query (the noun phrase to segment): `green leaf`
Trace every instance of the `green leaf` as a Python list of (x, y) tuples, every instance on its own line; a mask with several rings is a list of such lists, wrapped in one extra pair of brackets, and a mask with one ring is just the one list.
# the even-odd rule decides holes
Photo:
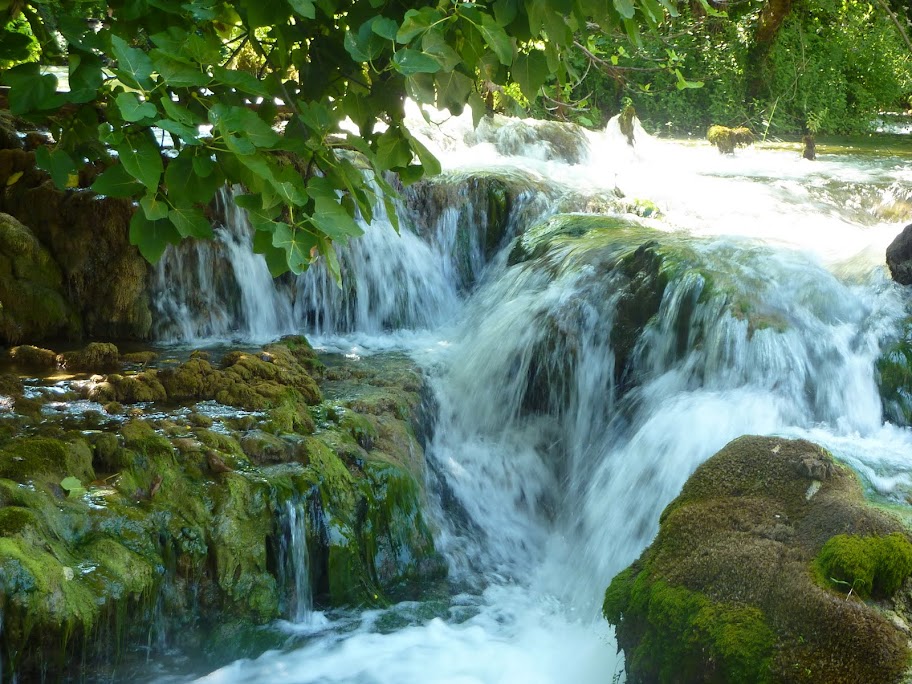
[(437, 108), (446, 108), (455, 114), (461, 113), (475, 82), (472, 79), (457, 71), (437, 74), (435, 78), (437, 93)]
[(371, 30), (376, 34), (381, 37), (391, 41), (395, 41), (398, 29), (398, 25), (394, 20), (377, 15), (371, 23)]
[(633, 0), (613, 0), (613, 4), (615, 8), (622, 17), (626, 19), (633, 19), (635, 12), (635, 8)]
[(153, 50), (150, 54), (155, 69), (167, 85), (173, 88), (196, 87), (202, 87), (210, 83), (211, 78), (198, 67), (175, 59), (158, 50)]
[(338, 287), (342, 289), (342, 281), (341, 268), (335, 248), (330, 240), (323, 239), (319, 241), (318, 246), (320, 253), (325, 259), (327, 269)]
[(286, 273), (289, 269), (285, 252), (281, 249), (274, 247), (272, 243), (273, 234), (273, 230), (258, 230), (254, 233), (253, 242), (253, 252), (263, 255), (270, 273), (274, 278)]
[(129, 235), (130, 243), (137, 246), (143, 257), (152, 264), (157, 263), (161, 257), (168, 244), (177, 244), (180, 240), (180, 236), (171, 222), (167, 220), (149, 221), (141, 209), (134, 213), (129, 226)]
[(444, 71), (452, 71), (455, 67), (461, 63), (462, 59), (459, 55), (446, 41), (443, 35), (437, 31), (429, 31), (422, 37), (422, 51), (431, 56), (438, 62)]
[(242, 71), (231, 70), (220, 66), (214, 66), (212, 69), (214, 78), (220, 83), (243, 93), (255, 95), (268, 98), (273, 96), (270, 90), (265, 83), (249, 73)]
[(150, 102), (141, 102), (136, 94), (132, 92), (122, 92), (116, 96), (116, 102), (124, 120), (132, 123), (156, 116), (158, 112), (157, 108)]
[(135, 178), (126, 171), (122, 164), (115, 164), (98, 176), (91, 187), (92, 191), (101, 195), (119, 198), (133, 197), (145, 187), (138, 183)]
[(314, 200), (315, 209), (312, 218), (314, 225), (325, 235), (334, 240), (340, 240), (350, 237), (356, 237), (363, 234), (363, 230), (341, 204), (335, 192), (324, 179), (312, 179), (307, 188), (308, 193)]
[(178, 232), (183, 237), (189, 237), (205, 239), (212, 238), (213, 234), (211, 223), (198, 208), (182, 206), (177, 206), (168, 213), (168, 217), (171, 221)]
[(416, 36), (426, 31), (443, 18), (443, 16), (438, 10), (428, 7), (424, 7), (420, 9), (412, 9), (407, 11), (404, 17), (403, 21), (396, 34), (396, 41), (401, 44), (407, 44)]
[(67, 98), (70, 102), (81, 103), (92, 102), (97, 96), (97, 92), (103, 83), (102, 60), (97, 56), (90, 53), (81, 53), (72, 48), (69, 57), (69, 80), (70, 92)]
[(169, 210), (167, 203), (156, 193), (149, 193), (140, 200), (140, 205), (146, 217), (150, 221), (155, 221), (168, 218)]
[(501, 64), (508, 66), (512, 63), (513, 57), (513, 41), (506, 33), (502, 27), (488, 14), (483, 14), (481, 25), (476, 27), (479, 31), (490, 49), (496, 54)]
[(4, 61), (9, 61), (14, 62), (23, 61), (29, 58), (34, 39), (26, 34), (4, 28), (0, 32), (0, 55)]
[[(169, 199), (175, 206), (179, 205), (192, 206), (196, 205), (207, 206), (224, 182), (223, 176), (209, 157), (207, 151), (196, 149), (184, 149), (177, 158), (169, 160), (164, 177)], [(204, 175), (197, 172), (197, 165), (208, 173)]]
[(434, 104), (436, 100), (434, 75), (423, 73), (418, 73), (410, 76), (405, 79), (405, 84), (407, 95), (420, 104)]
[(310, 19), (315, 19), (315, 9), (313, 0), (289, 0), (290, 5), (295, 13), (303, 17)]
[(141, 89), (148, 89), (151, 85), (149, 79), (154, 70), (151, 60), (147, 54), (141, 50), (130, 47), (120, 36), (114, 35), (111, 38), (112, 49), (118, 65), (117, 75), (128, 85)]
[(536, 50), (527, 55), (521, 53), (517, 55), (511, 70), (514, 79), (519, 85), (522, 92), (530, 102), (534, 101), (549, 74), (546, 57), (541, 52)]
[(76, 172), (76, 164), (67, 152), (60, 149), (56, 149), (52, 151), (46, 146), (41, 146), (36, 149), (35, 156), (37, 166), (48, 173), (58, 189), (66, 189), (69, 185), (70, 175)]
[(468, 104), (472, 109), (473, 125), (476, 129), (481, 120), (487, 113), (487, 105), (481, 96), (473, 92), (468, 96)]
[(413, 136), (404, 126), (402, 129), (403, 134), (409, 142), (413, 151), (414, 151), (424, 169), (424, 175), (437, 175), (441, 173), (441, 168), (439, 160), (427, 149), (422, 142)]
[(272, 238), (273, 246), (284, 250), (286, 254), (286, 259), (289, 269), (297, 275), (305, 272), (311, 261), (311, 252), (317, 245), (317, 240), (314, 235), (302, 229), (292, 227), (285, 223), (276, 222)]
[(404, 48), (397, 51), (394, 56), (393, 61), (398, 71), (407, 76), (418, 73), (435, 73), (441, 70), (441, 65), (431, 56), (417, 50), (409, 48)]
[(411, 149), (406, 139), (395, 129), (389, 129), (378, 138), (378, 147), (376, 155), (376, 162), (379, 169), (384, 170), (407, 166), (411, 162), (412, 156)]
[(77, 498), (83, 496), (87, 491), (80, 480), (74, 476), (68, 476), (61, 481), (60, 484), (61, 488), (67, 491), (69, 498)]
[(241, 106), (234, 106), (218, 103), (212, 107), (209, 113), (209, 120), (215, 126), (226, 136), (234, 134), (247, 140), (255, 146), (261, 148), (270, 148), (277, 144), (281, 139), (277, 132), (248, 108)]
[(152, 190), (157, 189), (163, 170), (163, 164), (159, 147), (152, 140), (148, 134), (128, 135), (124, 142), (115, 148), (125, 169), (146, 187)]
[(275, 227), (275, 220), (282, 211), (281, 205), (277, 205), (270, 207), (264, 207), (263, 197), (249, 194), (235, 196), (235, 203), (240, 207), (246, 211), (249, 220), (252, 226), (258, 231), (267, 230), (271, 233)]
[(512, 22), (516, 17), (518, 13), (518, 0), (497, 0), (494, 4), (494, 15), (497, 22), (500, 26), (506, 26)]
[(216, 163), (207, 151), (206, 150), (203, 154), (195, 154), (192, 161), (193, 170), (196, 175), (201, 178), (207, 178), (211, 176), (213, 172), (218, 168)]
[(28, 63), (10, 69), (3, 76), (3, 81), (10, 86), (8, 100), (10, 112), (15, 115), (23, 115), (31, 112), (45, 110), (54, 108), (60, 104), (62, 100), (57, 94), (57, 78), (50, 74), (41, 75), (39, 65), (35, 63)]
[(199, 125), (203, 122), (187, 108), (173, 101), (168, 95), (162, 97), (159, 101), (168, 117), (173, 120), (184, 125), (191, 126)]
[(202, 141), (198, 138), (198, 129), (169, 119), (160, 119), (155, 122), (156, 126), (168, 132), (175, 138), (179, 138), (183, 144), (194, 146), (197, 145), (202, 145)]

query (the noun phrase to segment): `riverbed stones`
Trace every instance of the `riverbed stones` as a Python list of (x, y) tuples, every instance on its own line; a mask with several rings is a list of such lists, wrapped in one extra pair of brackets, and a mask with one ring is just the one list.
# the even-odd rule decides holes
[(613, 579), (605, 595), (604, 614), (615, 627), (619, 646), (624, 651), (629, 682), (826, 682), (835, 684), (903, 682), (910, 656), (908, 610), (912, 548), (904, 522), (866, 501), (856, 474), (834, 461), (824, 449), (807, 441), (765, 437), (742, 437), (729, 444), (697, 469), (678, 496), (662, 513), (658, 537), (639, 559)]

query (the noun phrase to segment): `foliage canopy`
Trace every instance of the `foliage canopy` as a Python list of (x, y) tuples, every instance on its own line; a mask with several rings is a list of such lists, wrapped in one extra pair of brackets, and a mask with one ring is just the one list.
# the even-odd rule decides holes
[[(642, 27), (654, 27), (677, 11), (670, 0), (481, 0), (476, 2), (375, 0), (123, 0), (59, 3), (48, 0), (0, 0), (9, 20), (0, 38), (0, 63), (17, 64), (4, 73), (10, 112), (50, 127), (55, 144), (37, 150), (37, 161), (61, 188), (74, 185), (78, 168), (88, 161), (103, 169), (91, 188), (108, 196), (133, 198), (140, 203), (130, 226), (131, 239), (148, 259), (156, 261), (169, 243), (212, 235), (205, 209), (222, 184), (242, 184), (247, 193), (239, 198), (255, 229), (255, 250), (264, 254), (273, 273), (302, 271), (321, 254), (338, 279), (340, 270), (331, 244), (361, 234), (356, 215), (370, 219), (379, 201), (385, 201), (392, 221), (396, 216), (389, 204), (395, 193), (383, 174), (391, 170), (404, 185), (440, 169), (435, 157), (403, 126), (405, 97), (459, 114), (467, 103), (478, 120), (484, 113), (491, 88), (514, 82), (531, 101), (547, 78), (567, 72), (565, 51), (576, 39), (602, 27), (618, 27), (636, 40)], [(42, 67), (56, 61), (68, 71), (69, 92), (59, 92), (57, 77)], [(373, 183), (365, 179), (364, 166), (372, 172)]]

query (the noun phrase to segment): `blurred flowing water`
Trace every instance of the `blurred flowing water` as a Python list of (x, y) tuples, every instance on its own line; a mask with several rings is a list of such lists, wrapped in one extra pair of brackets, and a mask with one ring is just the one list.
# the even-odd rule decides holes
[[(405, 192), (398, 235), (381, 212), (360, 239), (339, 251), (346, 282), (340, 291), (319, 267), (298, 278), (271, 279), (249, 257), (249, 230), (239, 212), (227, 208), (217, 244), (168, 254), (162, 263), (158, 301), (164, 341), (198, 344), (208, 339), (257, 340), (301, 330), (326, 350), (363, 356), (390, 349), (405, 350), (422, 367), (437, 400), (439, 414), (427, 449), (429, 497), (440, 549), (450, 562), (450, 593), (381, 610), (311, 614), (298, 606), (298, 623), (285, 623), (288, 647), (229, 665), (198, 679), (203, 682), (523, 683), (605, 682), (624, 669), (610, 629), (599, 616), (602, 593), (613, 576), (638, 556), (657, 532), (659, 515), (700, 462), (741, 434), (775, 434), (818, 441), (858, 471), (874, 496), (900, 501), (912, 490), (912, 435), (884, 421), (873, 364), (884, 347), (897, 339), (908, 311), (903, 296), (884, 270), (884, 249), (904, 225), (881, 211), (912, 179), (907, 163), (890, 155), (826, 155), (808, 163), (796, 150), (748, 149), (724, 157), (707, 145), (656, 140), (639, 131), (630, 147), (613, 121), (600, 133), (560, 137), (531, 123), (510, 121), (475, 132), (463, 118), (435, 126), (416, 117), (412, 127), (444, 162), (443, 200), (432, 202), (417, 189)], [(508, 258), (516, 235), (556, 211), (585, 210), (608, 196), (620, 210), (648, 199), (661, 215), (639, 220), (644, 233), (595, 246), (569, 241), (519, 264)], [(617, 332), (623, 324), (625, 275), (616, 263), (622, 252), (650, 239), (681, 256), (653, 316), (630, 348), (620, 350)], [(494, 172), (510, 176), (518, 189), (499, 245), (485, 249), (486, 213), (465, 179)], [(297, 523), (289, 510), (290, 540)]]

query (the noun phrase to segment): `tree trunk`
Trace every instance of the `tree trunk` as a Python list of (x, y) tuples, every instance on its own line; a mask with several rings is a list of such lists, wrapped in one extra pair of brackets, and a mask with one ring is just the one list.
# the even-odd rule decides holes
[(761, 97), (764, 81), (762, 73), (773, 42), (779, 30), (790, 13), (794, 4), (793, 0), (769, 0), (761, 11), (755, 33), (753, 44), (748, 54), (747, 65), (747, 73), (748, 83), (747, 94), (749, 100)]

